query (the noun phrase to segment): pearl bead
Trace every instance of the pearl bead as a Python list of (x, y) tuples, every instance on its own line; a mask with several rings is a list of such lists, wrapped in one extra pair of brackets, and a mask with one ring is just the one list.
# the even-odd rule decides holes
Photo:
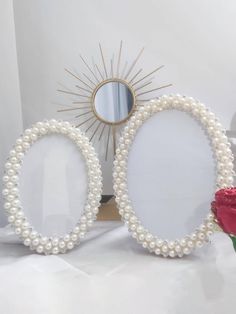
[(180, 245), (176, 245), (175, 247), (175, 251), (178, 253), (182, 251), (182, 249)]
[(24, 241), (24, 245), (27, 246), (29, 246), (31, 244), (31, 240), (28, 238), (27, 237)]
[(57, 238), (53, 238), (52, 240), (52, 244), (53, 246), (57, 246), (59, 242), (59, 239)]
[(149, 243), (149, 247), (152, 249), (155, 248), (155, 242), (153, 241)]
[(62, 248), (66, 247), (65, 246), (65, 242), (64, 241), (60, 241), (59, 243), (59, 247)]
[(41, 238), (40, 241), (41, 244), (44, 245), (48, 242), (48, 238), (44, 236), (44, 237)]
[(15, 231), (16, 235), (20, 235), (22, 230), (20, 230), (22, 229), (18, 227), (14, 229), (16, 230)]
[(35, 239), (37, 236), (37, 232), (36, 231), (32, 231), (30, 234), (30, 238), (33, 239)]
[(183, 250), (183, 253), (187, 255), (190, 254), (190, 249), (187, 247), (186, 246)]
[(29, 230), (24, 230), (22, 233), (23, 238), (24, 237), (28, 237), (29, 235)]
[(163, 253), (164, 251), (164, 253), (168, 252), (168, 246), (167, 245), (163, 245), (161, 249)]
[(40, 253), (38, 254), (43, 253), (43, 249), (44, 249), (42, 245), (39, 245), (36, 249), (37, 253)]
[(71, 241), (67, 243), (67, 247), (68, 249), (72, 249), (74, 246), (73, 241), (72, 243)]
[(176, 254), (174, 250), (172, 250), (169, 252), (169, 256), (173, 258), (174, 256), (175, 258)]
[(161, 247), (163, 244), (163, 240), (159, 239), (156, 241), (156, 243), (157, 247)]
[(33, 245), (36, 246), (39, 244), (39, 239), (37, 238), (35, 238), (32, 242)]
[(55, 256), (57, 253), (58, 255), (59, 251), (58, 247), (53, 247), (52, 252)]
[(9, 223), (13, 223), (15, 220), (15, 216), (11, 215), (9, 216), (8, 217), (8, 221)]
[(198, 248), (202, 247), (203, 244), (202, 241), (197, 241), (196, 243), (197, 247), (200, 247)]

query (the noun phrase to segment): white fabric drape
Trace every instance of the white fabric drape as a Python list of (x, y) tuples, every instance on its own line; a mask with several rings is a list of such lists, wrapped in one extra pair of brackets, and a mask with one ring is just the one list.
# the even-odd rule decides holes
[(33, 253), (17, 241), (11, 230), (5, 229), (0, 230), (0, 306), (1, 314), (31, 313), (36, 314), (139, 314), (147, 313), (152, 314), (234, 314), (236, 307), (235, 293), (236, 289), (236, 255), (227, 236), (221, 233), (217, 233), (211, 238), (211, 242), (205, 245), (202, 249), (196, 250), (194, 254), (181, 259), (166, 259), (149, 254), (132, 239), (126, 228), (119, 223), (109, 222), (96, 222), (93, 228), (81, 245), (67, 254), (55, 256), (42, 256)]

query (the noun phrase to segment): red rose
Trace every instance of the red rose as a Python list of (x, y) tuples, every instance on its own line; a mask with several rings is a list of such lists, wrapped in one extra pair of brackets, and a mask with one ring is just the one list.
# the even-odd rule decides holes
[(222, 189), (216, 192), (215, 197), (215, 201), (212, 202), (212, 210), (216, 217), (218, 223), (225, 233), (227, 233), (231, 235), (236, 235), (236, 188), (234, 187), (235, 188), (230, 188)]

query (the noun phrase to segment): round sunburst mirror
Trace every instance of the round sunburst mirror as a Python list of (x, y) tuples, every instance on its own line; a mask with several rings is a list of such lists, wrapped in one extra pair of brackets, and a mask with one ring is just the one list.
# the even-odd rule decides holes
[(137, 68), (138, 62), (142, 54), (144, 49), (139, 52), (134, 60), (129, 65), (123, 56), (123, 44), (121, 40), (117, 54), (113, 54), (112, 58), (107, 60), (100, 44), (99, 45), (100, 56), (101, 62), (97, 64), (93, 61), (91, 65), (80, 55), (81, 59), (87, 71), (79, 73), (74, 70), (64, 69), (76, 82), (73, 89), (69, 88), (58, 89), (59, 92), (65, 93), (71, 95), (72, 101), (72, 105), (66, 105), (59, 109), (58, 112), (71, 114), (71, 118), (67, 116), (65, 118), (77, 127), (81, 127), (88, 135), (91, 141), (99, 141), (104, 138), (105, 152), (105, 160), (107, 160), (110, 143), (113, 140), (113, 150), (115, 153), (116, 141), (117, 135), (120, 131), (122, 124), (126, 122), (139, 106), (143, 106), (149, 99), (147, 95), (173, 85), (167, 84), (156, 87), (152, 86), (155, 73), (159, 71), (164, 65), (160, 66), (147, 74), (143, 74), (143, 68)]

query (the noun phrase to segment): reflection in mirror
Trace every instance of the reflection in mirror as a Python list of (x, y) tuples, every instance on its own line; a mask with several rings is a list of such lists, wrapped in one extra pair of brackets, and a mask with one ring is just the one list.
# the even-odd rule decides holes
[(132, 112), (134, 107), (134, 97), (133, 93), (127, 84), (122, 81), (112, 81), (106, 82), (99, 87), (96, 92), (94, 96), (94, 110), (97, 115), (99, 119), (103, 120), (105, 122), (112, 124), (118, 124), (122, 122), (127, 119)]

